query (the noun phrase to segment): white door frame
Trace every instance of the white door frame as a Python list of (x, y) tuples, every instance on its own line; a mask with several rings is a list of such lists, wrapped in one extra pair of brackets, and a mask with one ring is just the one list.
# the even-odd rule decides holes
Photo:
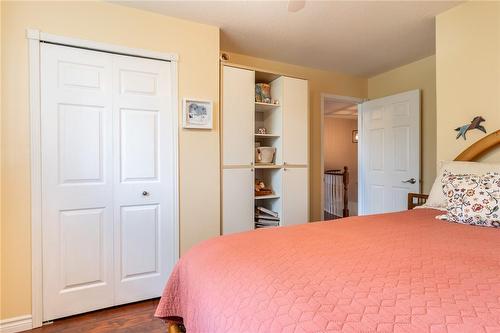
[(48, 34), (35, 29), (27, 29), (26, 34), (29, 45), (29, 105), (31, 129), (31, 226), (32, 264), (32, 324), (33, 328), (42, 326), (43, 315), (42, 246), (42, 216), (41, 209), (42, 205), (41, 166), (41, 101), (40, 90), (41, 86), (40, 77), (40, 42), (46, 42), (118, 54), (167, 61), (171, 62), (172, 98), (172, 109), (174, 141), (174, 180), (174, 218), (175, 240), (173, 244), (174, 257), (179, 258), (179, 204), (178, 191), (179, 187), (178, 130), (178, 58), (177, 54), (157, 52), (141, 49), (124, 47), (122, 46)]
[[(325, 170), (324, 165), (324, 122), (325, 114), (324, 103), (326, 99), (333, 100), (341, 102), (351, 102), (359, 105), (363, 103), (366, 99), (354, 97), (344, 96), (325, 93), (321, 93), (321, 101), (320, 99), (321, 107), (321, 120), (320, 133), (321, 137), (320, 144), (321, 151), (320, 152), (321, 174), (321, 193), (320, 197), (321, 203), (321, 219), (324, 220), (324, 174)], [(360, 124), (359, 117), (360, 111), (358, 107), (358, 132)], [(359, 149), (358, 151), (358, 165), (359, 163)]]

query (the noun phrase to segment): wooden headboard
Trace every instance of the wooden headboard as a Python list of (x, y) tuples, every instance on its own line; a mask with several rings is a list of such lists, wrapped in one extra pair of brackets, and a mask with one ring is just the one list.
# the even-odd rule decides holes
[(481, 139), (474, 143), (457, 156), (454, 160), (457, 161), (474, 161), (488, 152), (492, 150), (497, 146), (500, 145), (500, 130), (496, 130), (498, 131), (493, 132)]
[[(453, 161), (475, 161), (482, 156), (496, 147), (500, 145), (500, 130), (496, 130), (498, 131), (493, 132), (474, 143), (459, 154)], [(408, 193), (408, 209), (412, 209), (417, 206), (421, 205), (425, 203), (428, 197), (426, 194)]]

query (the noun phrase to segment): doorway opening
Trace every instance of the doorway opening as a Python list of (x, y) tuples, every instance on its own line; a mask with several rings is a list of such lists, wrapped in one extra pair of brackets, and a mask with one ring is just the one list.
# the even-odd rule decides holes
[(356, 98), (324, 94), (321, 99), (323, 131), (322, 136), (322, 164), (323, 168), (322, 201), (323, 220), (331, 220), (358, 214), (358, 106), (363, 100)]

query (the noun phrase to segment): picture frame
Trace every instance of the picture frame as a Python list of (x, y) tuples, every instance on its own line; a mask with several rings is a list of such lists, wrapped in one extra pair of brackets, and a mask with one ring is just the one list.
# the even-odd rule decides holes
[(353, 130), (352, 133), (352, 143), (358, 143), (358, 130)]
[(183, 119), (182, 124), (183, 128), (190, 129), (213, 129), (213, 102), (208, 100), (195, 99), (191, 98), (183, 98)]

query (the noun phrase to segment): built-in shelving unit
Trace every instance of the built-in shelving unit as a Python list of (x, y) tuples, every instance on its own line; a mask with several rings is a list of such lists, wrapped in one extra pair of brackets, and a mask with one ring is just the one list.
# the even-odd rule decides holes
[[(308, 218), (308, 154), (307, 150), (308, 126), (308, 93), (306, 80), (292, 78), (277, 74), (264, 72), (225, 64), (222, 70), (222, 166), (222, 229), (224, 234), (248, 230), (259, 227), (279, 226), (305, 223)], [(265, 83), (270, 85), (271, 103), (255, 102), (255, 87), (256, 83)], [(255, 147), (275, 147), (275, 155), (272, 163), (258, 164)], [(264, 182), (266, 188), (271, 190), (272, 194), (260, 196), (254, 194), (256, 180)], [(263, 212), (256, 213), (258, 207), (272, 211), (267, 220)]]
[[(282, 142), (281, 137), (283, 126), (283, 110), (282, 106), (283, 94), (283, 82), (284, 78), (281, 76), (267, 76), (260, 73), (256, 73), (255, 83), (262, 83), (269, 84), (272, 103), (267, 103), (255, 102), (255, 127), (254, 134), (256, 147), (272, 147), (276, 149), (275, 157), (272, 164), (264, 164), (260, 165), (255, 160), (255, 180), (264, 181), (265, 185), (273, 191), (273, 195), (259, 196), (255, 196), (255, 207), (263, 207), (272, 211), (278, 214), (279, 221), (273, 222), (277, 225), (282, 225), (282, 200), (280, 194), (282, 190)], [(263, 127), (267, 134), (258, 134)], [(256, 215), (255, 222), (259, 221)]]

